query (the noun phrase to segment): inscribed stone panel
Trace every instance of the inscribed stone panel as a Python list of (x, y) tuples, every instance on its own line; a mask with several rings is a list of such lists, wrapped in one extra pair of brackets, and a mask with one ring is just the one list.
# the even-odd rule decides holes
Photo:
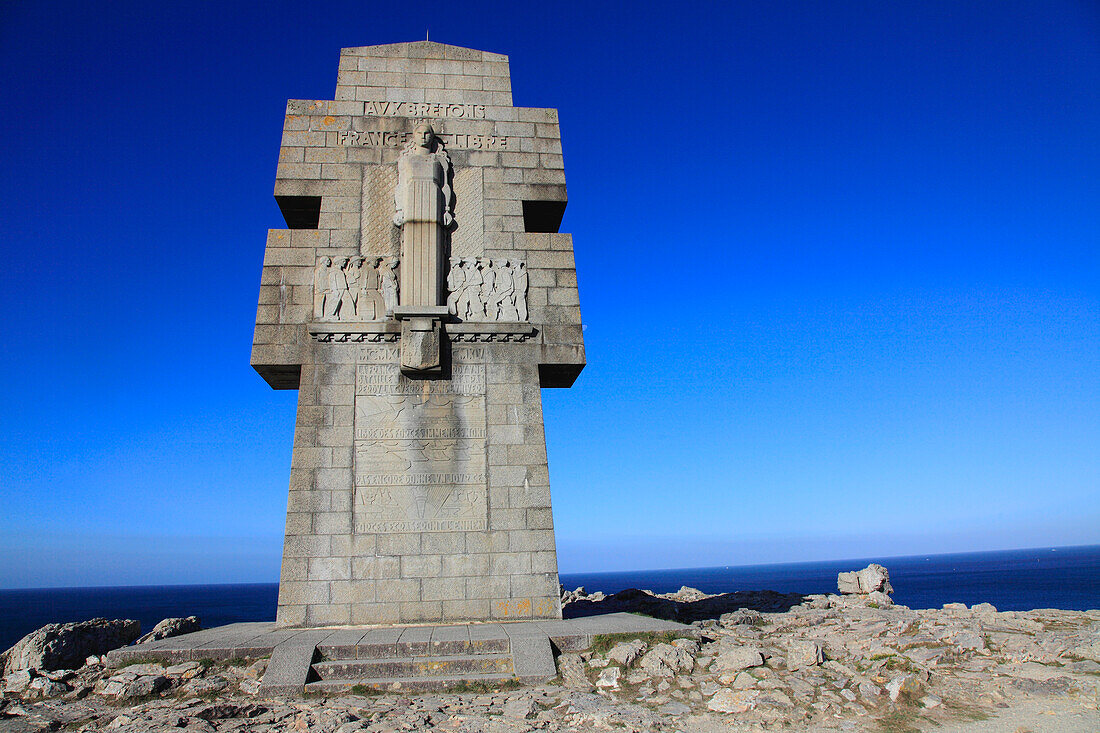
[(455, 365), (451, 381), (409, 380), (394, 363), (360, 363), (357, 367), (355, 409), (355, 532), (381, 534), (419, 532), (479, 531), (487, 530), (487, 504), (485, 372), (484, 365)]

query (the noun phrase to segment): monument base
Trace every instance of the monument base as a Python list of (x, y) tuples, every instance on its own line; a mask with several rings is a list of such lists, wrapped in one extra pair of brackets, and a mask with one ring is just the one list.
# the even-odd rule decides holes
[(684, 624), (626, 613), (614, 613), (567, 620), (413, 626), (278, 629), (270, 622), (233, 624), (112, 651), (108, 656), (108, 666), (119, 667), (139, 659), (171, 663), (201, 659), (225, 660), (271, 657), (261, 687), (264, 694), (300, 695), (304, 693), (343, 694), (357, 686), (379, 690), (426, 691), (452, 688), (464, 683), (505, 684), (513, 680), (535, 685), (556, 677), (552, 645), (564, 653), (588, 650), (597, 635), (632, 633), (665, 632), (698, 639), (699, 629)]

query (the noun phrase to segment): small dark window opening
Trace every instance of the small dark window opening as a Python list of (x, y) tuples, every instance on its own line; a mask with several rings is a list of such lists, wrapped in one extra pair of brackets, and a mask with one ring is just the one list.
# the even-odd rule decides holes
[(289, 229), (318, 229), (322, 197), (318, 196), (275, 196), (276, 200)]
[(524, 200), (522, 204), (525, 232), (543, 232), (558, 233), (567, 203), (562, 201), (530, 201)]

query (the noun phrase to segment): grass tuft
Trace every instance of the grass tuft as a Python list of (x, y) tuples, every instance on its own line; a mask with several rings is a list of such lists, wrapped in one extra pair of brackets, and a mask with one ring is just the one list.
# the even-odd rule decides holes
[(689, 635), (680, 632), (667, 631), (663, 632), (650, 632), (628, 633), (599, 634), (594, 636), (592, 643), (588, 650), (597, 654), (604, 655), (612, 648), (619, 643), (637, 640), (641, 640), (651, 646), (660, 643), (670, 643), (676, 639), (693, 638)]

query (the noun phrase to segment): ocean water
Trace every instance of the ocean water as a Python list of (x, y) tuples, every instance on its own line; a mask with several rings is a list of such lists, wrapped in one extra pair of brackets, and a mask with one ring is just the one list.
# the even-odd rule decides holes
[[(559, 576), (563, 585), (571, 590), (579, 586), (611, 593), (631, 587), (671, 593), (686, 584), (709, 593), (760, 590), (809, 594), (835, 592), (837, 572), (862, 568), (870, 562), (880, 562), (890, 570), (895, 602), (915, 608), (939, 607), (948, 602), (991, 603), (1001, 610), (1029, 610), (1035, 608), (1100, 609), (1100, 546), (900, 557), (883, 557), (821, 562), (603, 573), (570, 573)], [(198, 615), (206, 628), (241, 621), (273, 621), (277, 599), (277, 583), (228, 585), (114, 587), (0, 590), (0, 649), (6, 649), (26, 634), (47, 623), (77, 621), (96, 617), (137, 618), (146, 632), (165, 617)]]

